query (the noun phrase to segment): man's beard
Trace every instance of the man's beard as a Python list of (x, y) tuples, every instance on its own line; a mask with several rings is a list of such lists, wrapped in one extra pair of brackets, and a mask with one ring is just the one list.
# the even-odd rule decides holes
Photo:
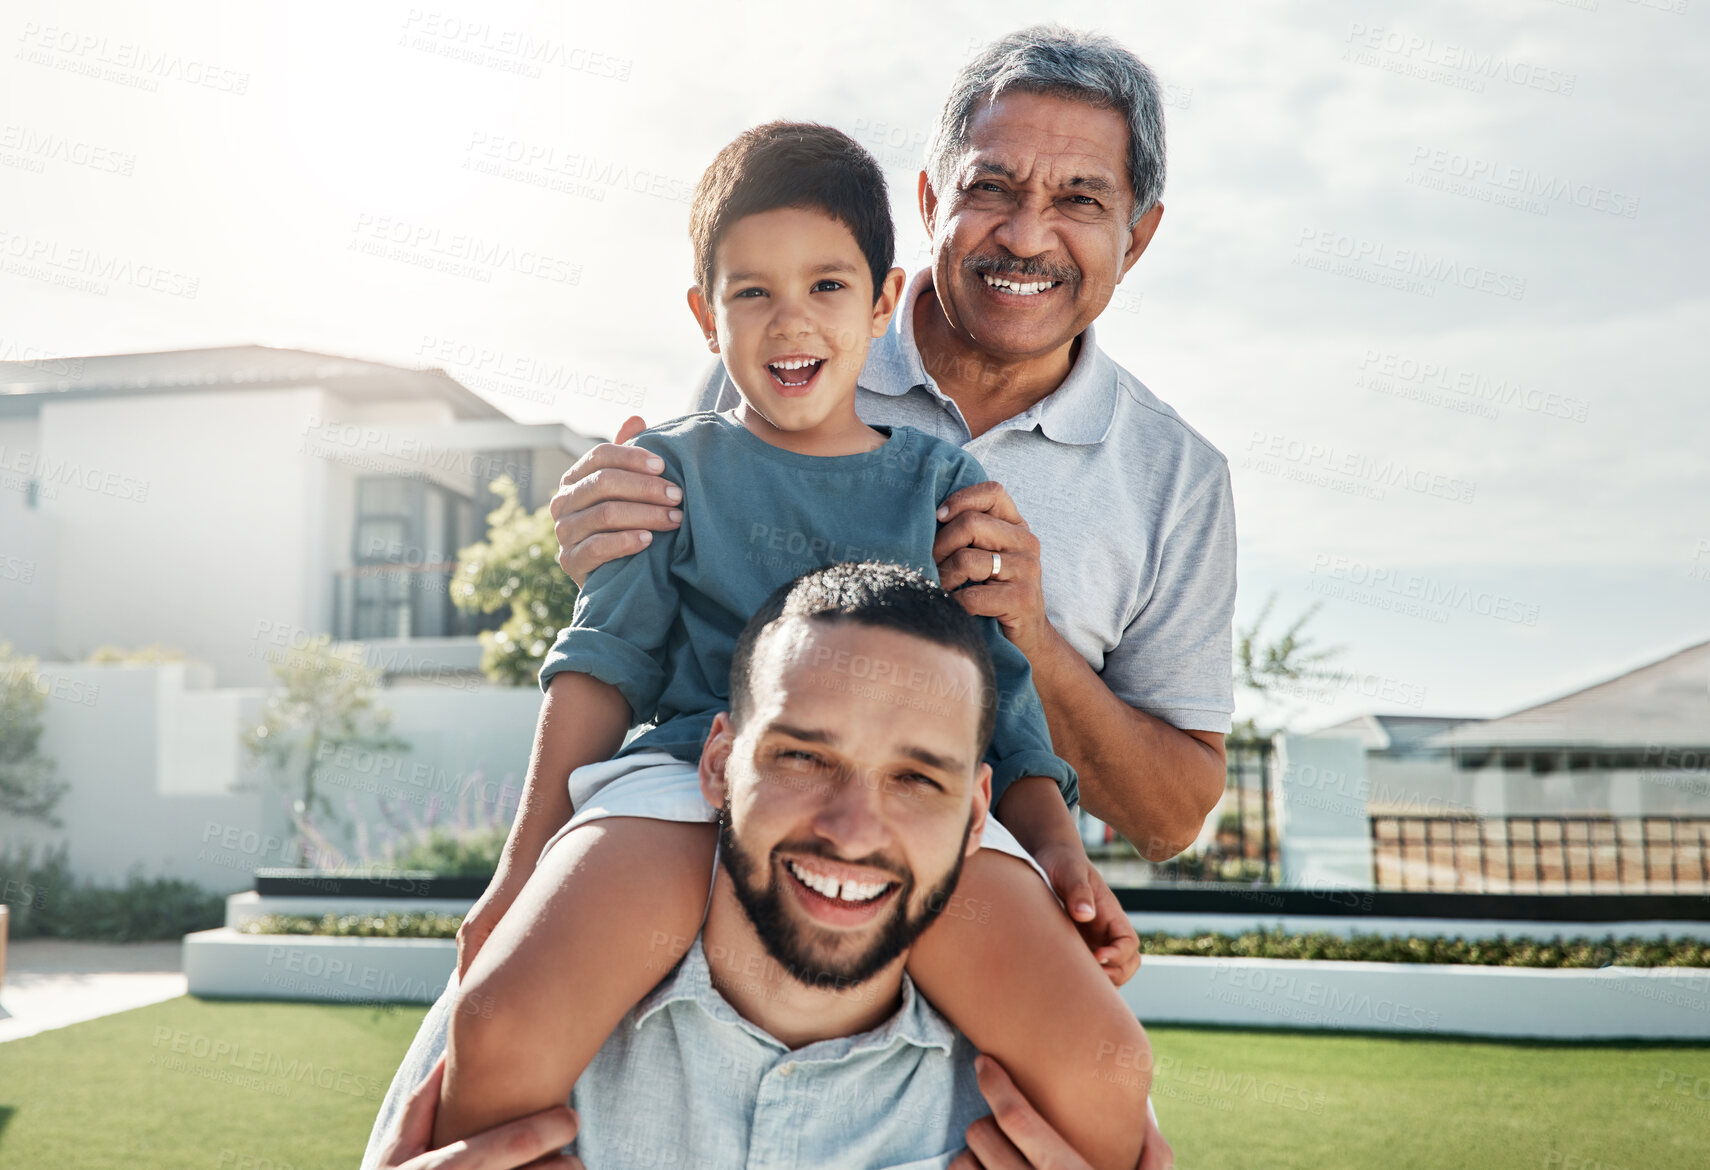
[[(800, 924), (786, 912), (777, 866), (766, 866), (771, 877), (764, 886), (756, 888), (758, 863), (747, 853), (734, 832), (727, 799), (718, 819), (720, 864), (730, 876), (737, 898), (767, 951), (792, 977), (809, 986), (842, 989), (863, 983), (904, 953), (945, 908), (960, 877), (973, 818), (970, 812), (951, 870), (930, 892), (917, 913), (909, 914), (910, 897), (915, 887), (913, 874), (892, 864), (863, 860), (854, 864), (870, 864), (896, 874), (900, 887), (894, 896), (894, 907), (877, 934), (863, 952), (834, 958), (816, 956), (808, 936), (816, 927)], [(815, 843), (791, 844), (792, 851), (844, 862), (828, 849)]]

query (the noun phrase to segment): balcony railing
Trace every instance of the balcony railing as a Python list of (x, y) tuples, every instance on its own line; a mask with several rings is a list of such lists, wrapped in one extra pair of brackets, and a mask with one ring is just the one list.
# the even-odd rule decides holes
[(333, 635), (342, 640), (368, 640), (474, 636), (479, 630), (496, 628), (504, 619), (504, 614), (465, 613), (452, 604), (449, 588), (455, 569), (455, 562), (421, 564), (373, 564), (335, 572), (333, 578)]

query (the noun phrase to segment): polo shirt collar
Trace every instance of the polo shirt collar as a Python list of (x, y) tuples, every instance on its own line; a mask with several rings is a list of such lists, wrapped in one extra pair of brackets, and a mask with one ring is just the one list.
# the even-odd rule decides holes
[[(1111, 430), (1122, 389), (1117, 365), (1099, 348), (1093, 323), (1082, 332), (1079, 352), (1067, 377), (1058, 389), (1017, 418), (1025, 420), (1030, 416), (1048, 438), (1063, 444), (1081, 445), (1102, 443)], [(914, 333), (914, 307), (919, 297), (933, 290), (931, 266), (920, 269), (908, 283), (891, 329), (871, 346), (858, 385), (873, 392), (898, 397), (920, 386), (942, 402), (949, 401), (926, 371)]]
[[(919, 995), (905, 971), (902, 982), (902, 1002), (897, 1012), (876, 1028), (846, 1037), (836, 1037), (805, 1046), (794, 1053), (796, 1060), (838, 1060), (869, 1049), (882, 1049), (901, 1042), (925, 1049), (936, 1048), (951, 1054), (957, 1035), (954, 1028)], [(681, 1001), (695, 1004), (715, 1021), (738, 1028), (783, 1052), (788, 1047), (739, 1013), (714, 987), (701, 936), (697, 938), (672, 973), (638, 1004), (633, 1025), (637, 1030), (665, 1006)]]

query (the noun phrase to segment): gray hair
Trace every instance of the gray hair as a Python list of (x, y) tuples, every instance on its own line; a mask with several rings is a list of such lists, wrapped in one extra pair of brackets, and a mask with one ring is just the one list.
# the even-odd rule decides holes
[(1161, 199), (1165, 177), (1165, 133), (1160, 86), (1152, 70), (1116, 40), (1102, 33), (1073, 30), (1054, 24), (1040, 24), (1014, 32), (983, 48), (956, 76), (927, 150), (926, 169), (940, 197), (950, 186), (952, 160), (968, 147), (968, 124), (977, 109), (1009, 91), (1065, 96), (1123, 114), (1128, 128), (1127, 173), (1135, 199), (1129, 227)]

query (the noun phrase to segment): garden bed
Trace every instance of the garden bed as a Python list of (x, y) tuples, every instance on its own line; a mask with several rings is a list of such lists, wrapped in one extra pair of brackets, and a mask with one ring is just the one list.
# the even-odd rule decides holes
[(1205, 933), (1185, 937), (1159, 932), (1139, 938), (1143, 954), (1223, 958), (1246, 958), (1567, 969), (1618, 967), (1710, 967), (1710, 943), (1698, 938), (1604, 937), (1499, 938), (1492, 939), (1320, 933), (1298, 934), (1259, 930), (1239, 934)]
[[(1260, 930), (1235, 935), (1207, 933), (1186, 937), (1157, 933), (1140, 937), (1143, 954), (1222, 958), (1240, 958), (1579, 969), (1610, 967), (1710, 967), (1710, 942), (1694, 938), (1603, 937), (1483, 939), (1319, 933), (1301, 935)], [(463, 916), (459, 914), (404, 912), (379, 913), (268, 914), (247, 920), (238, 928), (247, 934), (379, 938), (454, 938)]]

